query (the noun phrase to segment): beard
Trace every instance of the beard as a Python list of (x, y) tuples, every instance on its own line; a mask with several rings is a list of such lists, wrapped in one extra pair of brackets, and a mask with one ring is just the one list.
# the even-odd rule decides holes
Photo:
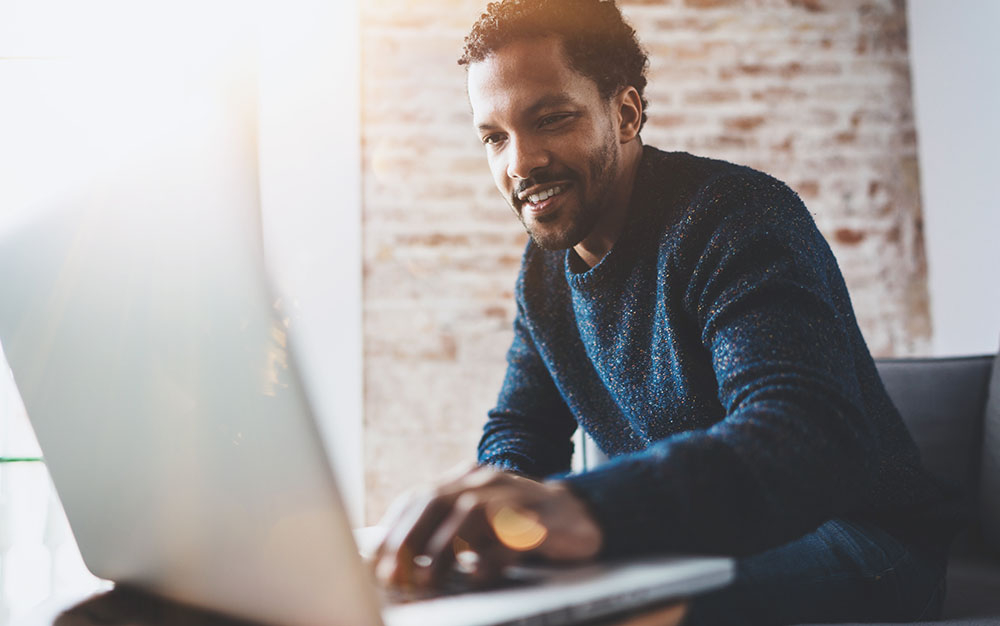
[[(620, 154), (614, 149), (617, 139), (613, 130), (605, 137), (605, 141), (593, 151), (586, 162), (586, 174), (555, 169), (542, 170), (520, 184), (512, 195), (511, 204), (519, 220), (536, 245), (547, 250), (563, 250), (574, 246), (587, 237), (605, 212), (620, 162)], [(517, 194), (531, 186), (559, 180), (569, 180), (573, 188), (565, 192), (574, 191), (578, 194), (578, 203), (574, 206), (567, 206), (552, 214), (542, 216), (529, 222), (525, 218)], [(584, 175), (590, 183), (585, 187), (581, 183)]]

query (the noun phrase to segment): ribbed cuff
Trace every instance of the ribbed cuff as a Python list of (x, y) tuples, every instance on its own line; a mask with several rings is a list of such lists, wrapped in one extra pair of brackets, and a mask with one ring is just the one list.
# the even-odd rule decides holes
[(651, 504), (654, 495), (639, 488), (643, 481), (639, 480), (633, 468), (619, 467), (610, 464), (595, 470), (562, 478), (560, 482), (582, 501), (604, 533), (600, 557), (615, 558), (662, 552), (667, 549), (673, 520)]

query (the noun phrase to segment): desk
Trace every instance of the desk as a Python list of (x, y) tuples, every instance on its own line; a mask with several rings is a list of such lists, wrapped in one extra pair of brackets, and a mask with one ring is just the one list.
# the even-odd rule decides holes
[[(15, 611), (13, 615), (5, 611), (4, 596), (0, 593), (0, 624), (15, 626), (257, 626), (251, 623), (185, 607), (136, 592), (123, 589), (107, 590), (110, 583), (97, 579), (87, 572), (42, 463), (6, 464), (0, 472), (6, 490), (0, 494), (0, 527), (4, 527), (15, 548), (6, 552), (0, 549), (0, 582), (5, 576), (17, 581), (20, 585), (5, 585), (12, 590), (25, 593), (24, 601), (37, 598), (25, 606), (26, 612)], [(682, 601), (665, 606), (652, 606), (617, 618), (586, 622), (586, 626), (675, 626), (681, 622), (686, 606)], [(364, 529), (358, 532), (358, 544), (378, 545), (379, 529)], [(36, 602), (53, 593), (41, 606), (29, 609)], [(46, 557), (40, 561), (47, 567), (27, 567), (39, 563), (39, 554)]]
[[(265, 626), (261, 624), (232, 618), (187, 607), (140, 592), (124, 589), (114, 589), (75, 604), (43, 607), (27, 618), (16, 622), (13, 626)], [(675, 602), (666, 606), (652, 607), (611, 620), (605, 619), (587, 622), (578, 626), (676, 626), (681, 623), (687, 607), (685, 602)]]
[[(39, 504), (14, 509), (32, 513), (16, 526), (35, 530), (31, 536), (24, 532), (28, 547), (57, 547), (71, 558), (55, 561), (61, 568), (46, 571), (55, 574), (56, 583), (50, 590), (55, 595), (28, 612), (14, 615), (10, 626), (186, 626), (261, 626), (188, 608), (140, 593), (123, 589), (107, 591), (109, 583), (95, 578), (86, 571), (59, 505), (49, 492), (50, 488), (44, 466), (39, 463), (6, 467), (7, 474), (27, 472), (35, 481), (21, 480), (15, 484), (34, 488), (22, 490), (41, 499)], [(614, 619), (585, 622), (586, 626), (674, 626), (681, 622), (686, 605), (676, 602), (666, 606), (653, 606)], [(27, 572), (19, 561), (0, 559), (0, 565), (14, 566), (3, 573), (21, 577)], [(370, 538), (359, 536), (359, 543), (371, 543)], [(4, 615), (0, 614), (0, 624), (9, 624)], [(46, 529), (43, 538), (41, 527)], [(96, 590), (104, 592), (94, 595)], [(0, 611), (3, 603), (0, 597)]]

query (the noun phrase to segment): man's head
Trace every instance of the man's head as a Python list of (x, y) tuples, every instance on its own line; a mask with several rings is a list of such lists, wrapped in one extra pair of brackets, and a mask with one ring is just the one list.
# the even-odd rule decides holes
[(467, 37), (464, 55), (458, 63), (467, 66), (469, 95), (477, 130), (485, 145), (494, 180), (534, 240), (545, 249), (570, 248), (609, 229), (606, 223), (624, 208), (632, 181), (628, 177), (640, 151), (638, 134), (645, 120), (644, 75), (647, 59), (636, 40), (634, 30), (624, 22), (614, 2), (598, 0), (508, 0), (491, 4)]
[(562, 42), (566, 58), (572, 68), (595, 82), (602, 96), (609, 99), (626, 86), (633, 86), (639, 94), (643, 111), (640, 126), (645, 123), (648, 104), (643, 94), (647, 83), (645, 73), (649, 59), (637, 40), (635, 30), (625, 22), (613, 0), (504, 0), (489, 4), (466, 38), (463, 54), (458, 63), (465, 66), (481, 61), (509, 43), (519, 39), (532, 39), (554, 36)]

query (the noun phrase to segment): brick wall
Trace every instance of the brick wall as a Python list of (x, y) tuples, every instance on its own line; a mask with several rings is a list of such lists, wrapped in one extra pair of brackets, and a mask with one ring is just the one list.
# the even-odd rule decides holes
[[(366, 478), (369, 520), (376, 521), (395, 492), (435, 477), (457, 463), (472, 460), (481, 425), (500, 385), (514, 307), (512, 289), (526, 235), (492, 185), (482, 150), (472, 129), (462, 69), (455, 64), (464, 35), (485, 5), (484, 0), (367, 0), (363, 5), (363, 93)], [(647, 144), (750, 164), (785, 180), (803, 197), (841, 262), (866, 339), (877, 355), (908, 355), (927, 349), (930, 332), (904, 3), (900, 0), (633, 0), (620, 3), (650, 54), (649, 121), (642, 134)]]

